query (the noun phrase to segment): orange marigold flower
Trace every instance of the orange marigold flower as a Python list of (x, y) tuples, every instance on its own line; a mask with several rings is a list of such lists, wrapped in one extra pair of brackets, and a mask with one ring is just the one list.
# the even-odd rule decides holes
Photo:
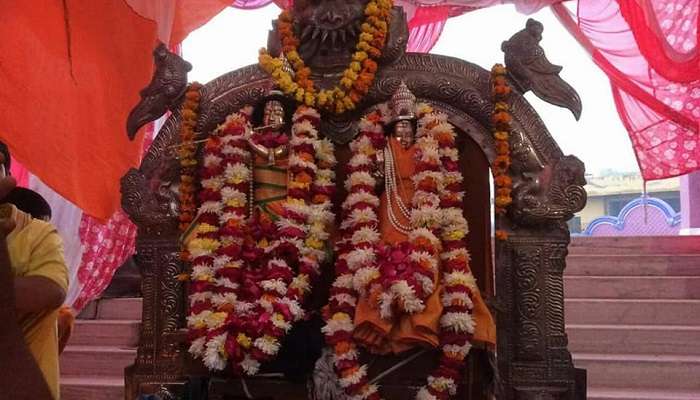
[(314, 160), (314, 155), (306, 152), (301, 152), (297, 154), (302, 160), (309, 162), (313, 162)]
[(510, 159), (508, 156), (498, 155), (494, 161), (494, 165), (493, 167), (498, 170), (507, 170), (510, 166)]
[(302, 172), (294, 176), (294, 180), (300, 183), (302, 183), (309, 184), (313, 182), (313, 178), (308, 174), (306, 172)]
[(418, 189), (430, 192), (437, 190), (437, 184), (434, 179), (430, 178), (426, 178), (421, 180), (418, 185)]
[(510, 151), (509, 144), (507, 141), (497, 141), (496, 144), (496, 152), (499, 156), (508, 155)]
[(498, 125), (501, 124), (507, 124), (511, 122), (512, 118), (509, 113), (502, 111), (498, 112), (495, 112), (492, 117), (493, 122)]
[(508, 187), (512, 186), (512, 179), (507, 175), (497, 175), (494, 180), (496, 185), (496, 186), (503, 187)]
[(512, 89), (508, 86), (502, 86), (498, 85), (500, 86), (495, 86), (493, 89), (493, 94), (498, 98), (504, 98), (510, 94)]
[(509, 236), (507, 232), (503, 230), (497, 230), (495, 233), (495, 235), (496, 239), (501, 240), (503, 241), (508, 239)]
[(491, 72), (495, 75), (503, 75), (507, 72), (505, 67), (501, 64), (495, 64), (492, 68)]
[(359, 369), (359, 367), (355, 366), (352, 367), (341, 371), (341, 376), (344, 378), (352, 375), (356, 373)]
[(505, 131), (496, 131), (494, 134), (495, 139), (498, 140), (508, 140), (509, 136), (509, 132)]
[(181, 114), (183, 118), (188, 119), (195, 119), (197, 116), (195, 112), (193, 110), (185, 108), (185, 109), (182, 110)]
[(495, 206), (504, 208), (508, 206), (512, 203), (512, 199), (508, 196), (496, 196), (495, 202)]
[(330, 198), (326, 195), (318, 194), (314, 196), (313, 195), (312, 202), (315, 204), (322, 204), (328, 201), (330, 201)]
[(353, 89), (352, 91), (351, 89), (349, 96), (351, 100), (355, 103), (359, 103), (362, 98), (362, 96), (360, 93)]
[(512, 189), (508, 187), (502, 187), (496, 189), (496, 195), (499, 196), (507, 197), (511, 195)]

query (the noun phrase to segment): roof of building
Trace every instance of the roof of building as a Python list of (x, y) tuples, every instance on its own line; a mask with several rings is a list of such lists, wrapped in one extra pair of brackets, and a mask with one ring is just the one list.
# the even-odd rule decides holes
[[(644, 186), (644, 181), (639, 173), (626, 173), (610, 171), (596, 176), (587, 176), (586, 178), (588, 183), (585, 187), (589, 197), (614, 195), (623, 194), (642, 194)], [(680, 178), (670, 178), (670, 179), (651, 181), (647, 181), (647, 193), (651, 194), (662, 192), (676, 191), (680, 190)]]

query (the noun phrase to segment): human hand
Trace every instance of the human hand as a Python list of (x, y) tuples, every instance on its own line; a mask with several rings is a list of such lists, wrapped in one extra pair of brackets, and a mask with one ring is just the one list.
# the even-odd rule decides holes
[[(11, 218), (11, 209), (7, 207), (0, 207), (0, 237), (5, 237), (14, 229), (15, 225), (14, 221)], [(5, 176), (4, 172), (4, 168), (1, 169), (3, 173), (0, 177), (0, 203), (16, 186), (16, 182), (14, 178), (10, 176)], [(5, 162), (4, 157), (0, 152), (0, 165)]]

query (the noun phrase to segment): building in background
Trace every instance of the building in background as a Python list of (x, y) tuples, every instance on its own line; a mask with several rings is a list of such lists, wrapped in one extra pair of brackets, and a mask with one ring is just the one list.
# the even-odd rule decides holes
[[(633, 201), (638, 201), (643, 194), (644, 182), (639, 173), (624, 173), (613, 171), (605, 171), (597, 176), (588, 176), (586, 188), (588, 195), (588, 201), (586, 207), (569, 222), (572, 233), (583, 233), (592, 221), (602, 217), (618, 217), (625, 207)], [(647, 182), (647, 193), (648, 197), (662, 200), (677, 213), (681, 213), (680, 186), (680, 179), (675, 177), (670, 179)]]

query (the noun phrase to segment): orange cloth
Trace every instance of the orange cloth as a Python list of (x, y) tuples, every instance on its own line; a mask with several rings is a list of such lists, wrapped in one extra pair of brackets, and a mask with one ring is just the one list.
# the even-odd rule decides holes
[[(380, 317), (376, 299), (367, 297), (359, 299), (355, 317), (355, 338), (371, 351), (378, 354), (399, 353), (417, 346), (430, 347), (438, 347), (439, 320), (443, 309), (440, 299), (442, 285), (438, 284), (435, 291), (427, 298), (425, 311), (411, 315), (400, 315), (390, 322)], [(400, 195), (405, 205), (410, 205), (414, 191), (413, 182), (415, 146), (405, 150), (396, 139), (391, 138), (388, 143), (394, 154)], [(495, 345), (495, 323), (479, 292), (475, 293), (473, 317), (476, 324), (475, 341)], [(408, 240), (407, 236), (397, 231), (389, 221), (387, 211), (388, 202), (387, 193), (383, 192), (380, 199), (379, 215), (381, 236), (386, 243), (394, 244)], [(402, 224), (410, 222), (398, 213), (397, 217)]]
[(58, 327), (58, 349), (59, 355), (62, 353), (70, 338), (72, 334), (74, 326), (75, 320), (75, 315), (74, 315), (71, 307), (63, 305), (59, 310), (57, 323)]
[[(130, 143), (125, 132), (125, 121), (130, 110), (139, 100), (139, 91), (149, 83), (153, 66), (152, 51), (156, 44), (157, 23), (139, 15), (123, 0), (38, 0), (32, 1), (0, 0), (3, 22), (0, 26), (0, 80), (4, 85), (0, 93), (0, 138), (7, 143), (14, 157), (49, 186), (92, 216), (106, 221), (120, 206), (120, 178), (140, 160), (143, 138)], [(172, 39), (179, 40), (222, 10), (229, 1), (219, 0), (178, 0), (172, 19)]]

